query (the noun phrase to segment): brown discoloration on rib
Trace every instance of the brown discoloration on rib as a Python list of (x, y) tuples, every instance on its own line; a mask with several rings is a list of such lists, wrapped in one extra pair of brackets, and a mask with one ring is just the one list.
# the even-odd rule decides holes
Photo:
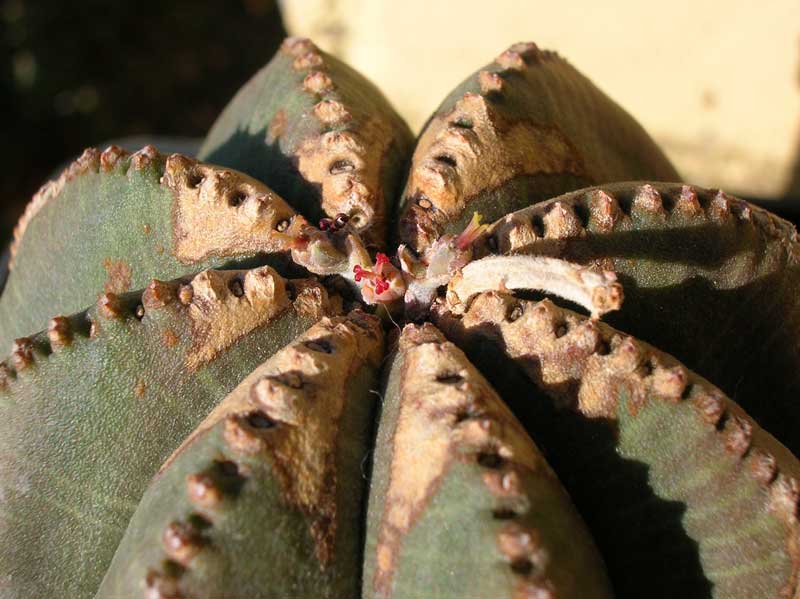
[(26, 369), (33, 365), (34, 361), (34, 344), (32, 338), (18, 338), (12, 343), (10, 359), (13, 366), (18, 372)]
[(341, 125), (352, 119), (352, 115), (342, 103), (335, 100), (322, 100), (314, 106), (313, 111), (315, 116), (323, 123), (327, 125)]
[(202, 472), (200, 473), (194, 473), (187, 476), (187, 493), (191, 502), (200, 507), (214, 509), (223, 501), (223, 492), (219, 485), (208, 472)]
[(303, 85), (304, 90), (310, 93), (317, 94), (323, 94), (332, 92), (335, 88), (334, 84), (328, 75), (322, 71), (312, 71), (304, 78)]
[(648, 213), (652, 215), (666, 216), (666, 212), (660, 192), (652, 184), (645, 184), (638, 188), (634, 196), (633, 203), (634, 207), (643, 213)]
[[(270, 267), (263, 267), (246, 271), (205, 271), (196, 276), (191, 282), (193, 293), (188, 309), (192, 325), (193, 344), (187, 355), (187, 368), (192, 370), (213, 359), (217, 354), (254, 329), (267, 323), (290, 306), (284, 280)], [(231, 282), (238, 280), (244, 293), (238, 296), (231, 288)]]
[(100, 156), (100, 167), (104, 172), (109, 172), (115, 168), (117, 164), (122, 158), (127, 157), (129, 153), (121, 147), (115, 145), (111, 145), (102, 152)]
[(125, 309), (121, 301), (117, 295), (112, 293), (105, 293), (100, 295), (96, 303), (97, 314), (102, 318), (107, 320), (116, 319), (121, 319), (125, 314)]
[(48, 338), (50, 342), (51, 349), (54, 351), (59, 351), (71, 345), (73, 338), (73, 333), (70, 321), (66, 317), (58, 316), (51, 319), (48, 324)]
[[(235, 452), (243, 454), (256, 454), (266, 450), (266, 445), (264, 435), (266, 426), (258, 427), (253, 426), (250, 420), (250, 415), (246, 415), (235, 414), (229, 416), (225, 419), (224, 432), (223, 432), (225, 440), (229, 447)], [(265, 415), (263, 417), (265, 422), (269, 422)], [(262, 412), (256, 412), (261, 418)]]
[(795, 471), (788, 474), (780, 473), (767, 488), (768, 492), (768, 499), (767, 506), (770, 512), (781, 521), (786, 531), (786, 539), (787, 551), (792, 561), (792, 568), (791, 573), (780, 592), (780, 596), (796, 598), (800, 590), (800, 521), (798, 521), (798, 504), (800, 500), (800, 473)]
[(303, 56), (304, 54), (317, 51), (317, 48), (313, 42), (308, 38), (296, 36), (290, 36), (283, 41), (281, 45), (280, 51), (290, 56), (297, 57)]
[(165, 346), (169, 348), (175, 347), (178, 343), (179, 339), (175, 331), (169, 328), (163, 332), (162, 337)]
[(123, 260), (114, 260), (106, 257), (103, 261), (103, 266), (107, 273), (108, 278), (104, 284), (103, 290), (108, 293), (113, 293), (120, 294), (131, 290), (132, 270), (129, 264)]
[(154, 310), (162, 308), (174, 301), (177, 288), (175, 283), (156, 280), (154, 279), (145, 289), (142, 295), (142, 305), (148, 310)]
[(583, 227), (572, 206), (559, 202), (555, 202), (551, 207), (543, 216), (543, 224), (546, 238), (565, 239), (578, 236), (582, 231)]
[(522, 528), (518, 523), (511, 523), (504, 527), (497, 538), (497, 545), (501, 552), (506, 556), (509, 561), (513, 561), (530, 556), (540, 545), (539, 536), (537, 531)]
[(777, 463), (774, 456), (760, 449), (756, 449), (751, 452), (750, 466), (754, 477), (763, 485), (768, 485), (773, 481), (777, 473)]
[(497, 548), (518, 576), (515, 581), (513, 595), (513, 599), (554, 599), (558, 596), (554, 584), (544, 575), (550, 558), (549, 553), (543, 545), (537, 530), (533, 528), (523, 526), (515, 522), (511, 522), (503, 528), (497, 537)]
[(292, 65), (295, 70), (300, 71), (321, 67), (325, 63), (322, 57), (317, 51), (310, 51), (295, 58)]
[(180, 588), (179, 575), (173, 571), (167, 573), (153, 569), (150, 569), (147, 574), (144, 582), (146, 599), (186, 599)]
[[(378, 368), (382, 355), (382, 333), (379, 320), (360, 312), (354, 312), (345, 317), (325, 318), (254, 371), (218, 406), (183, 444), (176, 454), (198, 434), (225, 418), (225, 438), (232, 450), (242, 452), (264, 451), (269, 455), (287, 503), (306, 513), (322, 568), (332, 561), (336, 529), (336, 454), (339, 420), (349, 401), (348, 383), (356, 372), (365, 367)], [(274, 425), (243, 430), (242, 421), (254, 413), (260, 414)]]
[(304, 70), (323, 66), (323, 59), (317, 46), (308, 38), (296, 37), (288, 37), (282, 44), (280, 50), (283, 53), (294, 58), (292, 65), (295, 70)]
[(283, 236), (275, 236), (277, 224), (294, 216), (295, 212), (277, 195), (261, 183), (241, 173), (200, 163), (184, 156), (173, 154), (166, 160), (166, 170), (161, 182), (173, 192), (173, 252), (177, 259), (186, 264), (196, 263), (212, 256), (232, 256), (285, 251)]
[[(338, 422), (348, 402), (347, 383), (351, 376), (366, 364), (376, 366), (380, 359), (381, 336), (377, 321), (363, 315), (358, 317), (368, 328), (355, 325), (346, 319), (324, 320), (291, 346), (275, 356), (270, 367), (261, 373), (262, 377), (250, 386), (249, 399), (252, 406), (261, 408), (279, 426), (266, 440), (276, 473), (288, 502), (300, 508), (310, 519), (310, 531), (316, 542), (317, 555), (322, 566), (332, 563), (336, 529), (336, 439), (338, 435)], [(279, 374), (302, 372), (302, 387), (298, 389), (286, 383)], [(331, 352), (320, 351), (318, 345)]]
[[(580, 176), (586, 173), (579, 153), (557, 129), (522, 120), (513, 120), (493, 107), (486, 96), (467, 92), (448, 113), (435, 117), (428, 125), (420, 138), (413, 156), (409, 178), (404, 194), (405, 198), (425, 198), (433, 204), (434, 210), (420, 210), (412, 201), (407, 205), (403, 217), (403, 239), (418, 249), (424, 249), (438, 237), (444, 224), (467, 210), (469, 202), (481, 192), (499, 187), (511, 179), (523, 175), (566, 173)], [(472, 123), (468, 129), (458, 124), (464, 122)], [(489, 86), (487, 73), (484, 84)]]
[(322, 191), (322, 211), (331, 216), (341, 213), (351, 216), (350, 223), (357, 231), (364, 231), (369, 238), (385, 227), (385, 202), (382, 179), (384, 158), (394, 140), (392, 128), (384, 118), (370, 116), (355, 130), (326, 132), (319, 137), (306, 140), (296, 152), (299, 171), (307, 181), (321, 185)]
[(284, 135), (287, 125), (287, 118), (285, 109), (280, 109), (278, 110), (270, 121), (267, 131), (267, 142), (271, 143), (277, 140)]
[(193, 290), (191, 285), (180, 285), (177, 296), (181, 304), (186, 305), (190, 304), (193, 298)]
[(133, 168), (141, 170), (155, 164), (160, 163), (164, 156), (152, 145), (148, 144), (130, 155), (130, 163)]
[(134, 388), (134, 394), (137, 398), (141, 399), (145, 394), (147, 386), (143, 380), (138, 380)]
[(591, 218), (596, 227), (599, 231), (606, 232), (613, 230), (618, 223), (625, 220), (625, 216), (622, 212), (616, 199), (612, 194), (606, 193), (603, 189), (599, 189), (591, 194), (590, 202)]
[(427, 324), (420, 327), (410, 325), (405, 328), (399, 340), (399, 351), (402, 362), (398, 419), (392, 442), (390, 475), (377, 544), (377, 565), (372, 584), (378, 596), (389, 596), (393, 577), (403, 539), (423, 512), (453, 460), (475, 459), (490, 465), (492, 476), (483, 479), (489, 490), (501, 501), (518, 492), (517, 486), (502, 482), (511, 470), (499, 473), (499, 483), (494, 483), (495, 467), (502, 462), (525, 464), (530, 469), (547, 468), (519, 425), (487, 382), (456, 346), (445, 341), (444, 336), (433, 326)]
[(6, 361), (0, 361), (0, 390), (4, 391), (8, 390), (9, 384), (14, 377), (12, 370), (8, 365)]
[(681, 366), (672, 366), (674, 367), (657, 368), (653, 374), (652, 390), (655, 395), (669, 401), (677, 402), (681, 399), (688, 383), (688, 375), (686, 369)]
[(745, 419), (734, 416), (726, 421), (723, 433), (726, 449), (741, 459), (749, 449), (752, 441), (752, 425)]
[[(793, 597), (798, 590), (798, 578), (800, 571), (800, 523), (798, 519), (798, 482), (800, 478), (800, 465), (787, 449), (766, 433), (719, 390), (686, 369), (673, 358), (600, 322), (594, 322), (554, 305), (549, 301), (531, 302), (492, 292), (477, 296), (464, 316), (455, 317), (438, 305), (433, 310), (434, 319), (453, 339), (462, 342), (479, 337), (497, 342), (504, 353), (518, 364), (532, 381), (552, 398), (561, 409), (578, 411), (585, 417), (616, 421), (622, 408), (634, 415), (651, 401), (689, 402), (698, 418), (718, 439), (720, 444), (733, 459), (742, 463), (741, 472), (752, 477), (763, 489), (765, 506), (781, 523), (785, 531), (786, 552), (793, 564), (783, 590), (784, 596)], [(522, 306), (521, 314), (511, 322), (507, 317), (511, 305)], [(627, 397), (626, 407), (618, 404), (618, 397)]]
[(478, 75), (478, 80), (482, 94), (485, 95), (492, 93), (498, 93), (502, 91), (504, 87), (504, 80), (498, 73), (489, 71), (481, 71)]
[(554, 59), (557, 55), (553, 52), (545, 50), (540, 50), (536, 44), (532, 42), (520, 42), (513, 44), (495, 59), (495, 63), (505, 70), (522, 71), (527, 67), (533, 64), (537, 64), (549, 59)]
[(513, 599), (558, 599), (558, 594), (550, 581), (546, 580), (535, 580), (520, 579), (515, 582)]
[(330, 295), (325, 287), (315, 279), (295, 279), (288, 282), (295, 311), (299, 314), (317, 320), (325, 316), (339, 315), (343, 311), (341, 295)]
[(186, 566), (202, 549), (205, 546), (206, 542), (201, 533), (195, 526), (188, 522), (182, 521), (174, 521), (165, 527), (162, 536), (162, 542), (164, 550), (168, 557), (181, 565)]

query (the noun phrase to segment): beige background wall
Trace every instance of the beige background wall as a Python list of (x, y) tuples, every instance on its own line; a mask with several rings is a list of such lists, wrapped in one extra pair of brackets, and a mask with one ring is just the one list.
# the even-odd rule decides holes
[(378, 84), (416, 130), (455, 84), (513, 42), (531, 40), (543, 47), (557, 50), (636, 117), (662, 145), (687, 181), (760, 197), (781, 196), (794, 184), (794, 194), (800, 194), (800, 180), (793, 181), (800, 142), (800, 0), (731, 0), (720, 2), (679, 0), (659, 3), (630, 0), (579, 2), (476, 0), (284, 0), (282, 8), (288, 32), (311, 37), (323, 48), (348, 61)]

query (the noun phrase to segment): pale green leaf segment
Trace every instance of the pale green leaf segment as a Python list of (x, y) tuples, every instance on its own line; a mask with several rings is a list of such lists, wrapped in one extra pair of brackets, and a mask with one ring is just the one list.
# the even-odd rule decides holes
[(313, 323), (320, 315), (298, 312), (289, 301), (268, 301), (260, 307), (260, 324), (210, 357), (203, 350), (214, 334), (193, 318), (199, 308), (234, 302), (232, 309), (217, 314), (231, 322), (252, 313), (251, 305), (258, 305), (245, 280), (245, 294), (240, 298), (218, 289), (218, 298), (200, 297), (200, 289), (186, 306), (177, 297), (179, 285), (158, 284), (147, 290), (143, 306), (140, 292), (122, 296), (77, 315), (60, 321), (50, 331), (25, 340), (12, 354), (13, 370), (4, 365), (3, 389), (0, 393), (0, 452), (4, 466), (0, 470), (0, 574), (4, 597), (89, 597), (93, 596), (145, 488), (158, 467), (219, 401), (257, 365)]
[(326, 598), (354, 597), (358, 594), (365, 487), (362, 465), (369, 444), (376, 401), (377, 372), (382, 358), (383, 336), (378, 319), (355, 311), (346, 317), (324, 319), (260, 366), (233, 391), (179, 449), (148, 488), (132, 520), (97, 595), (98, 599), (150, 595), (215, 599), (219, 597)]
[[(78, 312), (95, 301), (102, 292), (120, 293), (143, 288), (154, 278), (169, 280), (205, 269), (269, 263), (283, 268), (287, 263), (274, 227), (287, 227), (295, 212), (266, 187), (239, 173), (198, 163), (180, 155), (164, 156), (149, 145), (133, 155), (113, 146), (102, 152), (90, 149), (64, 171), (59, 178), (45, 185), (30, 203), (15, 232), (10, 275), (0, 301), (0, 347), (7, 351), (15, 338), (30, 335), (45, 328), (51, 316)], [(239, 235), (225, 235), (224, 226), (238, 223)], [(208, 219), (194, 218), (198, 209), (207, 210)], [(229, 239), (239, 242), (231, 247)]]
[(517, 415), (542, 447), (588, 525), (604, 557), (617, 597), (694, 597), (739, 598), (796, 596), (798, 581), (797, 549), (800, 532), (797, 516), (799, 462), (786, 448), (753, 422), (738, 405), (669, 356), (611, 328), (544, 301), (524, 301), (505, 294), (489, 293), (477, 297), (467, 312), (457, 319), (444, 311), (436, 317), (440, 326), (474, 358), (498, 387)]
[(506, 598), (548, 596), (567, 598), (610, 598), (612, 594), (603, 563), (581, 518), (542, 455), (497, 394), (464, 354), (429, 323), (420, 327), (408, 324), (399, 337), (398, 348), (390, 362), (379, 424), (371, 482), (362, 597), (375, 599), (478, 597)]

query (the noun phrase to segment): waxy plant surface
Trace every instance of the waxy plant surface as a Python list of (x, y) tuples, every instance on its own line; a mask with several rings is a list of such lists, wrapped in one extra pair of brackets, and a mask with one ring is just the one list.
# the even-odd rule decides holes
[(33, 198), (15, 232), (10, 275), (0, 301), (0, 342), (12, 350), (0, 367), (0, 598), (474, 598), (545, 599), (644, 598), (800, 598), (799, 450), (800, 392), (800, 246), (792, 224), (723, 192), (686, 185), (640, 125), (557, 54), (517, 43), (458, 85), (430, 118), (417, 140), (380, 92), (357, 72), (303, 39), (287, 39), (275, 57), (240, 90), (210, 131), (197, 157), (161, 154), (156, 148), (88, 150)]

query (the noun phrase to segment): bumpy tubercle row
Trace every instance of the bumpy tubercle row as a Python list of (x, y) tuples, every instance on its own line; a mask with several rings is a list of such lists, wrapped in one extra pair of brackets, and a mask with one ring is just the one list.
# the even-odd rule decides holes
[(481, 215), (476, 212), (464, 231), (457, 235), (442, 235), (419, 256), (404, 244), (398, 248), (395, 263), (384, 253), (377, 253), (374, 259), (344, 214), (323, 219), (316, 228), (300, 217), (281, 235), (295, 262), (317, 275), (339, 275), (349, 282), (367, 304), (393, 306), (403, 302), (406, 315), (413, 319), (423, 317), (436, 299), (441, 288), (447, 286), (446, 298), (451, 310), (463, 310), (471, 298), (484, 291), (506, 291), (516, 289), (535, 289), (575, 302), (588, 310), (593, 318), (599, 318), (606, 313), (620, 308), (623, 300), (623, 290), (614, 273), (550, 257), (531, 255), (490, 256), (477, 260), (473, 248), (489, 227), (481, 222)]

